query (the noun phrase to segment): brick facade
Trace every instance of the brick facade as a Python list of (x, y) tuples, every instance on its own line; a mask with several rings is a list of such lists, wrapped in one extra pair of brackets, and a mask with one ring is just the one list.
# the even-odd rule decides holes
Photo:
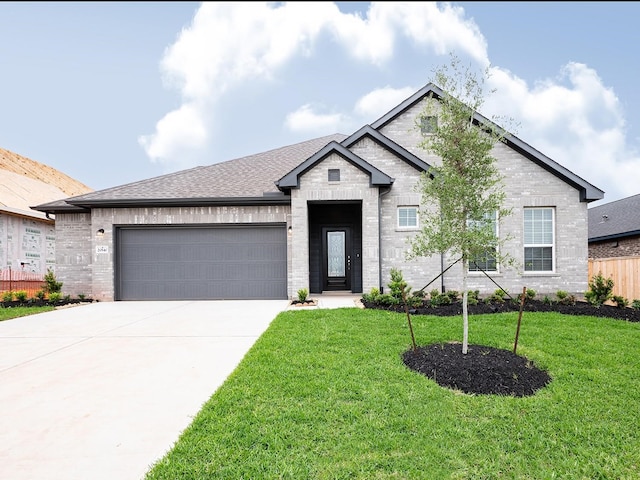
[[(290, 189), (290, 205), (117, 208), (95, 208), (85, 214), (59, 212), (56, 216), (56, 234), (58, 241), (56, 252), (56, 270), (67, 294), (73, 295), (84, 294), (99, 300), (113, 300), (115, 271), (114, 236), (117, 227), (129, 225), (196, 225), (271, 223), (285, 224), (292, 227), (287, 239), (288, 296), (293, 299), (300, 288), (309, 288), (310, 278), (309, 201), (340, 207), (340, 203), (356, 202), (361, 205), (362, 269), (362, 289), (365, 293), (376, 287), (386, 291), (392, 268), (400, 269), (413, 290), (422, 289), (455, 259), (438, 255), (414, 260), (407, 260), (408, 242), (418, 229), (398, 227), (398, 206), (421, 206), (421, 195), (416, 189), (421, 173), (417, 163), (392, 148), (385, 147), (365, 134), (349, 146), (349, 151), (393, 180), (391, 187), (372, 185), (371, 170), (356, 165), (334, 150), (298, 175), (299, 185)], [(582, 296), (588, 285), (587, 202), (581, 201), (579, 190), (509, 146), (499, 143), (492, 152), (503, 175), (507, 206), (513, 214), (500, 220), (499, 235), (508, 239), (503, 250), (515, 260), (515, 268), (502, 267), (491, 277), (515, 297), (525, 287), (536, 290), (540, 294), (553, 294), (559, 290)], [(524, 212), (527, 207), (544, 207), (552, 209), (554, 217), (553, 270), (547, 273), (524, 273)], [(430, 165), (437, 165), (439, 159), (419, 147), (422, 137), (414, 123), (429, 101), (425, 97), (380, 128), (378, 132)], [(461, 290), (462, 272), (460, 266), (455, 266), (440, 279), (430, 285), (426, 291), (443, 286), (448, 290)], [(488, 295), (498, 287), (483, 274), (469, 273), (468, 288)], [(340, 181), (329, 180), (329, 169), (340, 169)]]
[(633, 256), (640, 256), (640, 235), (625, 237), (613, 240), (609, 240), (597, 242), (590, 242), (588, 247), (589, 257), (595, 259), (620, 257)]

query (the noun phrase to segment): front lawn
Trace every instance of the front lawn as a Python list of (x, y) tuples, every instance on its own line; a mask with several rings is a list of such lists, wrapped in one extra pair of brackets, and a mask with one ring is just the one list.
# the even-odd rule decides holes
[(48, 311), (54, 310), (56, 308), (53, 306), (46, 305), (44, 306), (31, 306), (27, 307), (23, 306), (7, 308), (0, 308), (0, 321), (31, 315)]
[[(490, 479), (640, 479), (640, 361), (640, 324), (600, 318), (525, 312), (516, 351), (550, 373), (552, 382), (532, 396), (522, 398), (490, 395), (469, 395), (447, 389), (404, 365), (401, 356), (412, 344), (405, 315), (386, 311), (349, 308), (282, 312), (230, 376), (205, 405), (168, 454), (149, 471), (146, 480), (159, 479)], [(517, 319), (516, 313), (470, 316), (470, 342), (512, 350)], [(461, 317), (411, 316), (417, 343), (423, 345), (461, 339)]]

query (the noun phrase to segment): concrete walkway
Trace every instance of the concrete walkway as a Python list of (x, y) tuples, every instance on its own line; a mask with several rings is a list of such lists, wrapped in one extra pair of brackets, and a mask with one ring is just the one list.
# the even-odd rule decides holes
[[(237, 366), (246, 353), (278, 314), (290, 307), (287, 300), (273, 301), (121, 302), (93, 303), (0, 322), (0, 480), (140, 480), (151, 466), (167, 452), (204, 404)], [(355, 306), (354, 295), (320, 295), (316, 309)]]

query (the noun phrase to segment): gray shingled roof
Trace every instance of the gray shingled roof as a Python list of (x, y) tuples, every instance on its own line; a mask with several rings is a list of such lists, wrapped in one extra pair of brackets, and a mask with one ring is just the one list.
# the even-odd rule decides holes
[(640, 193), (639, 194), (588, 209), (588, 238), (590, 242), (606, 240), (628, 236), (640, 235)]
[[(427, 95), (443, 96), (443, 91), (433, 84), (429, 84), (384, 115), (370, 126), (366, 126), (351, 136), (336, 134), (253, 155), (208, 166), (203, 166), (70, 198), (59, 202), (53, 202), (32, 207), (33, 209), (49, 213), (81, 210), (85, 208), (98, 207), (164, 206), (221, 204), (232, 205), (289, 203), (289, 198), (277, 188), (276, 182), (286, 175), (297, 175), (301, 169), (314, 160), (313, 156), (331, 142), (341, 142), (346, 139), (345, 144), (333, 147), (336, 151), (367, 135), (393, 151), (401, 158), (420, 169), (429, 169), (428, 165), (377, 131)], [(602, 199), (605, 193), (512, 135), (507, 135), (506, 142), (511, 147), (578, 190), (582, 201), (588, 202)], [(476, 112), (473, 120), (480, 125), (489, 125), (491, 122)]]
[(63, 201), (40, 205), (32, 208), (43, 211), (66, 211), (74, 207), (154, 205), (162, 206), (192, 203), (202, 204), (223, 202), (227, 204), (252, 202), (276, 202), (284, 196), (273, 183), (332, 141), (341, 141), (348, 136), (340, 134), (334, 134), (265, 152), (207, 166), (201, 166), (157, 177), (110, 188), (79, 196), (69, 198)]

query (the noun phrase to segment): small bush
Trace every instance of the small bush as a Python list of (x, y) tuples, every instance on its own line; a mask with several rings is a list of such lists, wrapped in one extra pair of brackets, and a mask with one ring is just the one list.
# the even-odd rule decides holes
[(62, 298), (62, 296), (61, 292), (51, 292), (48, 297), (50, 303), (55, 303), (59, 302)]
[(396, 305), (400, 304), (401, 300), (394, 296), (394, 295), (387, 293), (388, 294), (383, 294), (379, 296), (379, 298), (378, 302), (383, 305), (395, 306)]
[(36, 292), (35, 297), (36, 298), (39, 300), (44, 300), (46, 295), (46, 294), (44, 290), (40, 290)]
[(85, 294), (78, 294), (78, 298), (82, 301), (85, 300), (86, 296)]
[(420, 296), (414, 295), (410, 295), (412, 296), (407, 297), (407, 304), (409, 307), (416, 308), (422, 307), (424, 303), (424, 299)]
[(15, 296), (16, 300), (22, 302), (26, 302), (28, 298), (28, 294), (27, 291), (23, 290), (21, 290), (15, 292)]
[(297, 291), (298, 301), (302, 303), (303, 303), (307, 300), (308, 294), (308, 289), (304, 288), (302, 288)]
[(552, 302), (551, 298), (547, 295), (545, 295), (542, 300), (543, 303), (551, 306)]
[(445, 292), (445, 294), (449, 299), (452, 304), (460, 299), (460, 292), (459, 292), (455, 290), (449, 290)]
[(467, 301), (469, 305), (477, 305), (479, 302), (479, 290), (474, 290), (476, 291), (468, 291), (467, 294)]
[(393, 267), (390, 272), (391, 280), (388, 286), (390, 289), (390, 295), (401, 301), (403, 297), (403, 293), (408, 297), (411, 291), (411, 287), (409, 287), (407, 283), (404, 279), (401, 271)]
[(631, 304), (631, 307), (636, 310), (640, 310), (640, 299), (634, 299)]
[[(524, 296), (526, 300), (533, 300), (535, 297), (537, 292), (533, 289), (526, 289), (525, 292)], [(517, 303), (520, 303), (522, 300), (523, 295), (524, 294), (520, 293), (517, 299)]]
[(568, 292), (561, 290), (556, 291), (556, 295), (558, 303), (565, 305), (575, 305), (576, 301), (576, 297), (574, 295), (570, 295)]
[(496, 289), (493, 294), (489, 297), (491, 301), (498, 303), (504, 303), (505, 299), (506, 292), (504, 290), (500, 289)]
[(591, 305), (599, 306), (612, 298), (612, 293), (614, 285), (613, 279), (609, 278), (608, 279), (604, 278), (601, 272), (591, 278), (593, 279), (589, 283), (589, 290), (585, 294), (586, 299)]
[(44, 288), (45, 292), (50, 294), (53, 293), (57, 293), (61, 292), (61, 287), (62, 289), (63, 284), (62, 282), (58, 282), (52, 269), (48, 269), (44, 277), (45, 284)]
[(613, 302), (615, 303), (617, 307), (622, 308), (626, 308), (629, 304), (629, 300), (621, 296), (615, 295), (613, 295), (612, 298)]
[(2, 293), (2, 301), (5, 302), (10, 302), (13, 300), (14, 294), (12, 291), (7, 291)]
[(366, 302), (375, 303), (379, 302), (380, 292), (378, 288), (374, 287), (372, 287), (369, 293), (364, 293), (362, 296), (364, 301)]

